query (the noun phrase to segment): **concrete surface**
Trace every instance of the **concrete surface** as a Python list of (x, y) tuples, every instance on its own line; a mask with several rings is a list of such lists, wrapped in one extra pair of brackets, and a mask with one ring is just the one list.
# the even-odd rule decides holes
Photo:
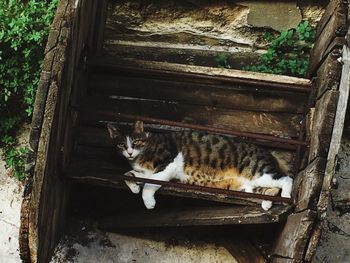
[(21, 197), (23, 187), (21, 183), (15, 178), (11, 177), (9, 171), (5, 168), (5, 164), (3, 160), (0, 160), (0, 262), (12, 263), (16, 263), (21, 262), (19, 255), (19, 249), (18, 240), (20, 220), (20, 210), (22, 198)]
[(111, 263), (130, 263), (128, 262), (150, 263), (232, 263), (237, 262), (227, 250), (223, 246), (203, 240), (200, 240), (192, 235), (185, 235), (177, 233), (175, 229), (163, 231), (165, 229), (142, 230), (141, 232), (115, 233), (111, 233), (99, 231), (93, 224), (86, 222), (72, 220), (69, 225), (71, 226), (70, 231), (61, 242), (56, 249), (55, 256), (52, 258), (51, 263), (64, 263), (68, 262), (81, 263), (92, 263), (96, 262)]

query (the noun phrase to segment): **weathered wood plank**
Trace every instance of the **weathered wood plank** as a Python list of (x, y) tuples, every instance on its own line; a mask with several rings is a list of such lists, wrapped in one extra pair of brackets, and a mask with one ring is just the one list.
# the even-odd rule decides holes
[(316, 93), (317, 98), (319, 98), (323, 95), (325, 91), (332, 89), (334, 90), (338, 88), (340, 82), (341, 72), (341, 65), (337, 59), (339, 58), (331, 53), (327, 57), (320, 67), (317, 71), (317, 77), (315, 80), (315, 86), (317, 90), (317, 95)]
[(311, 138), (310, 145), (309, 157), (309, 161), (311, 161), (317, 157), (326, 157), (329, 147), (329, 143), (331, 138), (334, 120), (335, 116), (336, 104), (338, 97), (339, 92), (334, 90), (328, 90), (316, 103), (315, 112), (312, 125), (311, 132), (309, 136)]
[(305, 211), (295, 214), (288, 216), (286, 223), (282, 231), (280, 232), (275, 244), (273, 251), (273, 255), (279, 256), (281, 257), (299, 260), (303, 260), (305, 251), (314, 220), (316, 213), (311, 210), (305, 210)]
[(117, 61), (102, 57), (90, 60), (89, 64), (96, 72), (117, 71), (124, 72), (125, 74), (140, 75), (163, 77), (169, 79), (173, 79), (177, 76), (181, 77), (181, 81), (189, 80), (192, 82), (218, 83), (243, 83), (248, 84), (257, 83), (261, 88), (268, 87), (268, 89), (276, 88), (277, 89), (297, 90), (301, 92), (309, 92), (311, 88), (311, 81), (307, 79), (255, 72), (251, 72), (238, 70), (219, 68), (204, 67), (162, 62), (157, 62), (134, 60), (121, 60)]
[(279, 221), (287, 215), (290, 207), (280, 206), (276, 206), (267, 211), (258, 208), (239, 206), (220, 207), (212, 207), (198, 208), (182, 209), (178, 208), (166, 211), (156, 210), (148, 210), (134, 212), (130, 212), (127, 214), (121, 214), (102, 219), (99, 223), (100, 228), (108, 231), (129, 228), (152, 227), (177, 226), (193, 226), (216, 225), (247, 224), (254, 224), (275, 223)]
[(260, 252), (251, 242), (240, 237), (240, 239), (227, 240), (224, 244), (224, 246), (232, 255), (239, 263), (267, 263), (267, 260)]
[(349, 95), (350, 83), (350, 50), (348, 46), (344, 46), (342, 59), (343, 63), (341, 79), (339, 89), (339, 97), (336, 108), (334, 126), (333, 130), (331, 134), (331, 139), (329, 143), (329, 151), (327, 157), (327, 162), (325, 174), (322, 187), (319, 201), (317, 206), (318, 210), (321, 214), (321, 217), (325, 217), (329, 199), (331, 184), (335, 169), (337, 156), (340, 146), (346, 112)]
[(327, 56), (332, 53), (334, 57), (340, 56), (341, 50), (343, 45), (347, 43), (344, 37), (336, 37), (330, 44), (323, 52), (322, 57), (317, 57), (314, 59), (310, 59), (310, 63), (308, 73), (307, 75), (310, 79), (315, 77), (316, 71)]
[(346, 1), (340, 0), (331, 0), (327, 6), (323, 15), (317, 25), (316, 30), (316, 39), (318, 39), (318, 38), (324, 29), (325, 27), (329, 22), (329, 21), (336, 10), (337, 9), (338, 9), (341, 5), (343, 9), (338, 11), (342, 12), (340, 13), (344, 13), (346, 9)]
[[(40, 199), (41, 188), (43, 181), (43, 171), (37, 165), (42, 159), (48, 148), (47, 133), (47, 129), (51, 124), (51, 120), (46, 118), (51, 111), (50, 96), (52, 101), (52, 92), (55, 92), (55, 85), (51, 84), (52, 69), (56, 66), (58, 50), (67, 43), (68, 34), (65, 28), (73, 11), (70, 5), (69, 1), (61, 1), (58, 6), (47, 46), (45, 50), (46, 56), (43, 65), (43, 71), (41, 75), (40, 84), (36, 98), (39, 98), (35, 103), (34, 108), (33, 127), (30, 138), (31, 153), (31, 157), (28, 161), (29, 167), (36, 163), (36, 166), (28, 170), (29, 173), (27, 178), (25, 196), (22, 204), (21, 213), (21, 221), (19, 241), (21, 259), (28, 262), (30, 261), (35, 262), (40, 258), (45, 258), (52, 248), (48, 249), (44, 254), (41, 254), (41, 247), (38, 247), (38, 239), (40, 234), (38, 227), (40, 225), (39, 218), (38, 203)], [(47, 244), (52, 245), (52, 243), (57, 241), (54, 235)], [(56, 188), (60, 189), (59, 184)], [(38, 171), (42, 173), (38, 175)]]
[(91, 93), (95, 96), (115, 96), (140, 98), (200, 105), (207, 106), (214, 106), (222, 108), (246, 110), (269, 112), (279, 112), (304, 113), (307, 104), (308, 94), (292, 92), (268, 91), (259, 89), (259, 85), (253, 86), (239, 84), (228, 86), (219, 86), (182, 82), (174, 80), (170, 81), (142, 78), (135, 78), (120, 76), (101, 74), (95, 74), (89, 77), (89, 88)]
[(270, 258), (269, 262), (272, 263), (301, 263), (304, 261), (302, 260), (292, 259), (288, 258), (276, 257), (274, 256)]
[[(104, 43), (103, 48), (104, 53), (117, 60), (127, 58), (141, 60), (165, 62), (201, 66), (214, 67), (218, 67), (217, 57), (222, 56), (227, 56), (228, 51), (224, 50), (219, 46), (211, 46), (210, 49), (205, 47), (198, 49), (194, 49), (189, 43), (181, 47), (173, 43), (161, 42), (145, 42), (141, 41), (125, 40), (133, 37), (133, 35), (127, 36), (127, 34), (123, 34), (124, 40), (106, 40)], [(240, 52), (231, 52), (229, 58), (228, 58), (231, 69), (240, 69), (244, 66), (250, 65), (252, 61), (259, 59), (259, 53), (251, 51), (245, 51), (244, 54)], [(189, 62), (189, 58), (191, 58), (190, 64)]]
[[(130, 166), (124, 157), (120, 156), (111, 148), (100, 148), (79, 145), (76, 149), (77, 151), (74, 159), (66, 173), (66, 177), (67, 177), (77, 182), (120, 189), (127, 189), (127, 188), (123, 181), (118, 176), (122, 175), (131, 169)], [(254, 197), (243, 198), (239, 196), (235, 196), (224, 193), (214, 193), (197, 189), (188, 189), (169, 186), (163, 186), (157, 193), (166, 195), (181, 196), (227, 203), (251, 205), (261, 204), (261, 200)]]
[(98, 3), (96, 18), (94, 29), (95, 30), (93, 34), (91, 34), (93, 38), (91, 40), (92, 46), (91, 54), (93, 55), (100, 54), (102, 51), (104, 36), (105, 27), (107, 12), (108, 0), (99, 0)]
[(83, 109), (82, 114), (83, 121), (89, 123), (94, 123), (106, 121), (115, 121), (115, 118), (102, 113), (125, 113), (134, 115), (138, 115), (142, 112), (142, 116), (175, 121), (212, 126), (213, 127), (235, 130), (236, 131), (275, 135), (283, 137), (297, 137), (300, 129), (300, 122), (303, 118), (301, 114), (277, 113), (270, 113), (246, 111), (231, 110), (214, 107), (208, 107), (197, 105), (170, 103), (148, 100), (137, 100), (128, 98), (103, 100), (92, 97), (86, 100), (86, 105)]
[(325, 167), (325, 158), (317, 158), (308, 165), (305, 169), (298, 173), (294, 181), (293, 188), (293, 193), (297, 193), (294, 196), (296, 206), (295, 211), (301, 211), (307, 209), (312, 209), (316, 210), (316, 205), (318, 200), (318, 196), (322, 183)]
[[(79, 183), (95, 185), (119, 189), (124, 189), (129, 191), (124, 182), (117, 178), (119, 174), (120, 176), (131, 169), (126, 166), (118, 166), (116, 159), (113, 164), (103, 161), (98, 161), (95, 159), (85, 158), (87, 160), (74, 163), (72, 168), (67, 169), (66, 176), (72, 180)], [(222, 194), (207, 193), (207, 192), (169, 187), (162, 187), (156, 194), (193, 198), (231, 204), (236, 204), (260, 207), (261, 200), (254, 199), (247, 199), (229, 196)]]
[(336, 36), (345, 36), (346, 32), (340, 33), (340, 29), (346, 26), (346, 14), (345, 14), (342, 6), (338, 6), (334, 11), (334, 12), (323, 29), (316, 41), (312, 51), (312, 56), (316, 56), (316, 57), (322, 54), (322, 52), (326, 50), (328, 46)]
[(317, 248), (321, 235), (322, 231), (322, 227), (320, 222), (316, 222), (310, 235), (311, 236), (309, 242), (308, 247), (305, 254), (305, 258), (304, 258), (306, 262), (311, 262), (314, 254)]

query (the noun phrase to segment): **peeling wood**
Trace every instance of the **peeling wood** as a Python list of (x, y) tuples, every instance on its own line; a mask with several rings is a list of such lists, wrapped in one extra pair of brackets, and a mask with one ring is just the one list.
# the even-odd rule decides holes
[(311, 138), (310, 145), (309, 157), (309, 161), (311, 161), (317, 157), (326, 157), (327, 153), (329, 149), (329, 143), (331, 139), (336, 107), (336, 103), (338, 99), (339, 91), (329, 90), (316, 102), (315, 111), (310, 135), (308, 136)]
[(341, 0), (330, 0), (328, 5), (327, 6), (323, 15), (317, 25), (316, 30), (316, 42), (322, 32), (329, 22), (336, 9), (338, 9), (340, 13), (345, 14), (346, 14), (347, 6), (347, 1)]
[(270, 258), (269, 262), (272, 263), (301, 263), (304, 261), (300, 260), (294, 259), (289, 258), (277, 257), (274, 256)]
[(143, 100), (105, 99), (101, 99), (89, 97), (83, 107), (82, 116), (84, 123), (93, 123), (97, 124), (102, 122), (111, 121), (116, 121), (117, 117), (115, 117), (115, 113), (121, 113), (133, 115), (139, 115), (141, 111), (143, 116), (158, 119), (202, 125), (207, 125), (211, 127), (226, 129), (243, 132), (274, 135), (281, 137), (297, 137), (300, 129), (300, 122), (303, 117), (301, 114), (277, 113), (270, 113), (234, 110), (229, 110), (215, 107), (185, 104), (168, 103), (164, 102)]
[(293, 259), (302, 261), (304, 257), (304, 253), (309, 237), (316, 214), (313, 210), (306, 210), (299, 213), (293, 214), (288, 217), (285, 225), (283, 229), (279, 234), (274, 247), (272, 254), (280, 257)]
[(125, 97), (137, 99), (143, 99), (210, 106), (231, 109), (270, 112), (299, 113), (304, 113), (308, 98), (308, 94), (304, 93), (288, 92), (277, 91), (275, 90), (259, 89), (259, 85), (247, 85), (239, 84), (227, 86), (221, 85), (211, 85), (207, 84), (182, 82), (177, 80), (161, 80), (149, 78), (136, 78), (113, 74), (95, 74), (89, 77), (89, 90), (92, 96), (121, 98)]
[(309, 164), (305, 169), (298, 173), (294, 181), (293, 188), (293, 193), (297, 193), (294, 197), (295, 201), (294, 202), (296, 206), (295, 210), (296, 212), (305, 210), (306, 209), (316, 209), (316, 205), (318, 200), (319, 193), (322, 183), (323, 176), (325, 168), (325, 158), (321, 158), (319, 157)]
[(301, 92), (311, 92), (311, 81), (307, 79), (286, 76), (255, 72), (251, 72), (238, 70), (187, 65), (162, 62), (156, 62), (136, 60), (121, 60), (117, 61), (102, 57), (94, 60), (91, 60), (89, 64), (93, 69), (97, 70), (117, 72), (120, 71), (126, 74), (130, 73), (142, 76), (146, 75), (150, 76), (153, 75), (160, 79), (167, 78), (181, 77), (182, 81), (190, 79), (193, 82), (218, 83), (235, 83), (250, 84), (250, 85), (258, 83), (261, 88), (266, 88), (270, 89), (274, 88), (282, 90), (293, 90)]
[(341, 27), (346, 26), (346, 16), (338, 13), (338, 15), (334, 15), (334, 24), (335, 28), (329, 28), (322, 33), (321, 39), (313, 48), (310, 55), (310, 63), (307, 75), (310, 78), (314, 77), (316, 71), (324, 60), (332, 51), (337, 49), (341, 49), (342, 46), (346, 44), (346, 40), (345, 40), (344, 36), (339, 36), (336, 34), (336, 28)]
[(286, 215), (289, 209), (288, 207), (275, 206), (268, 211), (264, 211), (260, 208), (256, 208), (240, 206), (231, 206), (227, 207), (209, 207), (199, 208), (183, 209), (179, 208), (165, 211), (157, 210), (147, 210), (131, 212), (121, 215), (112, 216), (99, 220), (99, 228), (110, 231), (128, 228), (178, 226), (196, 226), (219, 225), (244, 224), (260, 224), (277, 222)]
[(240, 239), (234, 240), (227, 240), (224, 244), (224, 246), (232, 255), (239, 263), (265, 263), (269, 262), (267, 260), (261, 253), (250, 241), (246, 240), (241, 237)]
[(334, 174), (336, 163), (337, 155), (339, 150), (342, 134), (349, 95), (350, 83), (350, 50), (348, 46), (344, 46), (342, 60), (343, 62), (342, 75), (339, 88), (339, 97), (336, 110), (335, 117), (334, 127), (332, 133), (329, 150), (327, 157), (327, 162), (326, 169), (321, 192), (320, 197), (318, 204), (318, 210), (322, 216), (320, 217), (325, 217), (328, 204), (329, 197), (332, 179)]
[(324, 59), (326, 53), (329, 46), (336, 37), (345, 37), (338, 34), (339, 28), (346, 26), (346, 15), (342, 11), (342, 7), (338, 7), (332, 15), (329, 20), (327, 24), (320, 34), (311, 52), (310, 58), (311, 62), (309, 69), (308, 76), (311, 77), (320, 61)]
[(321, 236), (322, 230), (322, 226), (320, 222), (316, 222), (313, 228), (308, 246), (306, 252), (305, 257), (305, 261), (310, 262), (312, 261), (314, 255), (316, 250)]
[(330, 90), (337, 90), (340, 82), (341, 74), (341, 65), (337, 59), (338, 59), (338, 57), (331, 54), (330, 53), (317, 71), (317, 76), (315, 81), (315, 85), (317, 88), (317, 93), (316, 95), (318, 100), (322, 95), (323, 95), (325, 91)]

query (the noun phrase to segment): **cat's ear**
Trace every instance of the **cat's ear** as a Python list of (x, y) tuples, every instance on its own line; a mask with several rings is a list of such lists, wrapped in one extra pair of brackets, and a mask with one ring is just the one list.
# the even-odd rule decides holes
[(144, 131), (144, 126), (142, 121), (136, 121), (134, 125), (134, 132), (137, 133), (143, 133)]
[(113, 139), (114, 139), (119, 136), (120, 136), (120, 131), (118, 127), (115, 124), (109, 123), (108, 122), (107, 126), (109, 133), (110, 137)]

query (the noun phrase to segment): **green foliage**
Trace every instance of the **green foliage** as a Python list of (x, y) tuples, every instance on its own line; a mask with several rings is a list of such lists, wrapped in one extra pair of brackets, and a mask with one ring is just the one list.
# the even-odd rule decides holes
[[(295, 76), (300, 77), (304, 77), (307, 71), (309, 60), (309, 55), (315, 36), (315, 30), (310, 25), (308, 21), (302, 21), (296, 28), (281, 32), (281, 33), (277, 38), (272, 41), (266, 53), (261, 56), (257, 65), (249, 66), (242, 68), (245, 70), (269, 73)], [(271, 35), (264, 36), (266, 40), (270, 40), (274, 37)]]
[(230, 56), (229, 52), (228, 54), (221, 54), (216, 57), (215, 60), (218, 64), (218, 67), (221, 68), (229, 68), (230, 70), (231, 66), (229, 60)]
[(24, 156), (26, 151), (22, 149), (16, 150), (16, 142), (13, 137), (20, 124), (27, 120), (31, 117), (33, 110), (33, 105), (36, 89), (39, 81), (41, 65), (43, 58), (44, 45), (49, 32), (49, 26), (53, 18), (55, 10), (58, 0), (47, 1), (43, 0), (38, 1), (32, 0), (27, 1), (17, 0), (9, 0), (7, 1), (0, 1), (0, 106), (0, 147), (2, 147), (7, 165), (13, 169), (14, 173), (18, 178), (23, 179)]

